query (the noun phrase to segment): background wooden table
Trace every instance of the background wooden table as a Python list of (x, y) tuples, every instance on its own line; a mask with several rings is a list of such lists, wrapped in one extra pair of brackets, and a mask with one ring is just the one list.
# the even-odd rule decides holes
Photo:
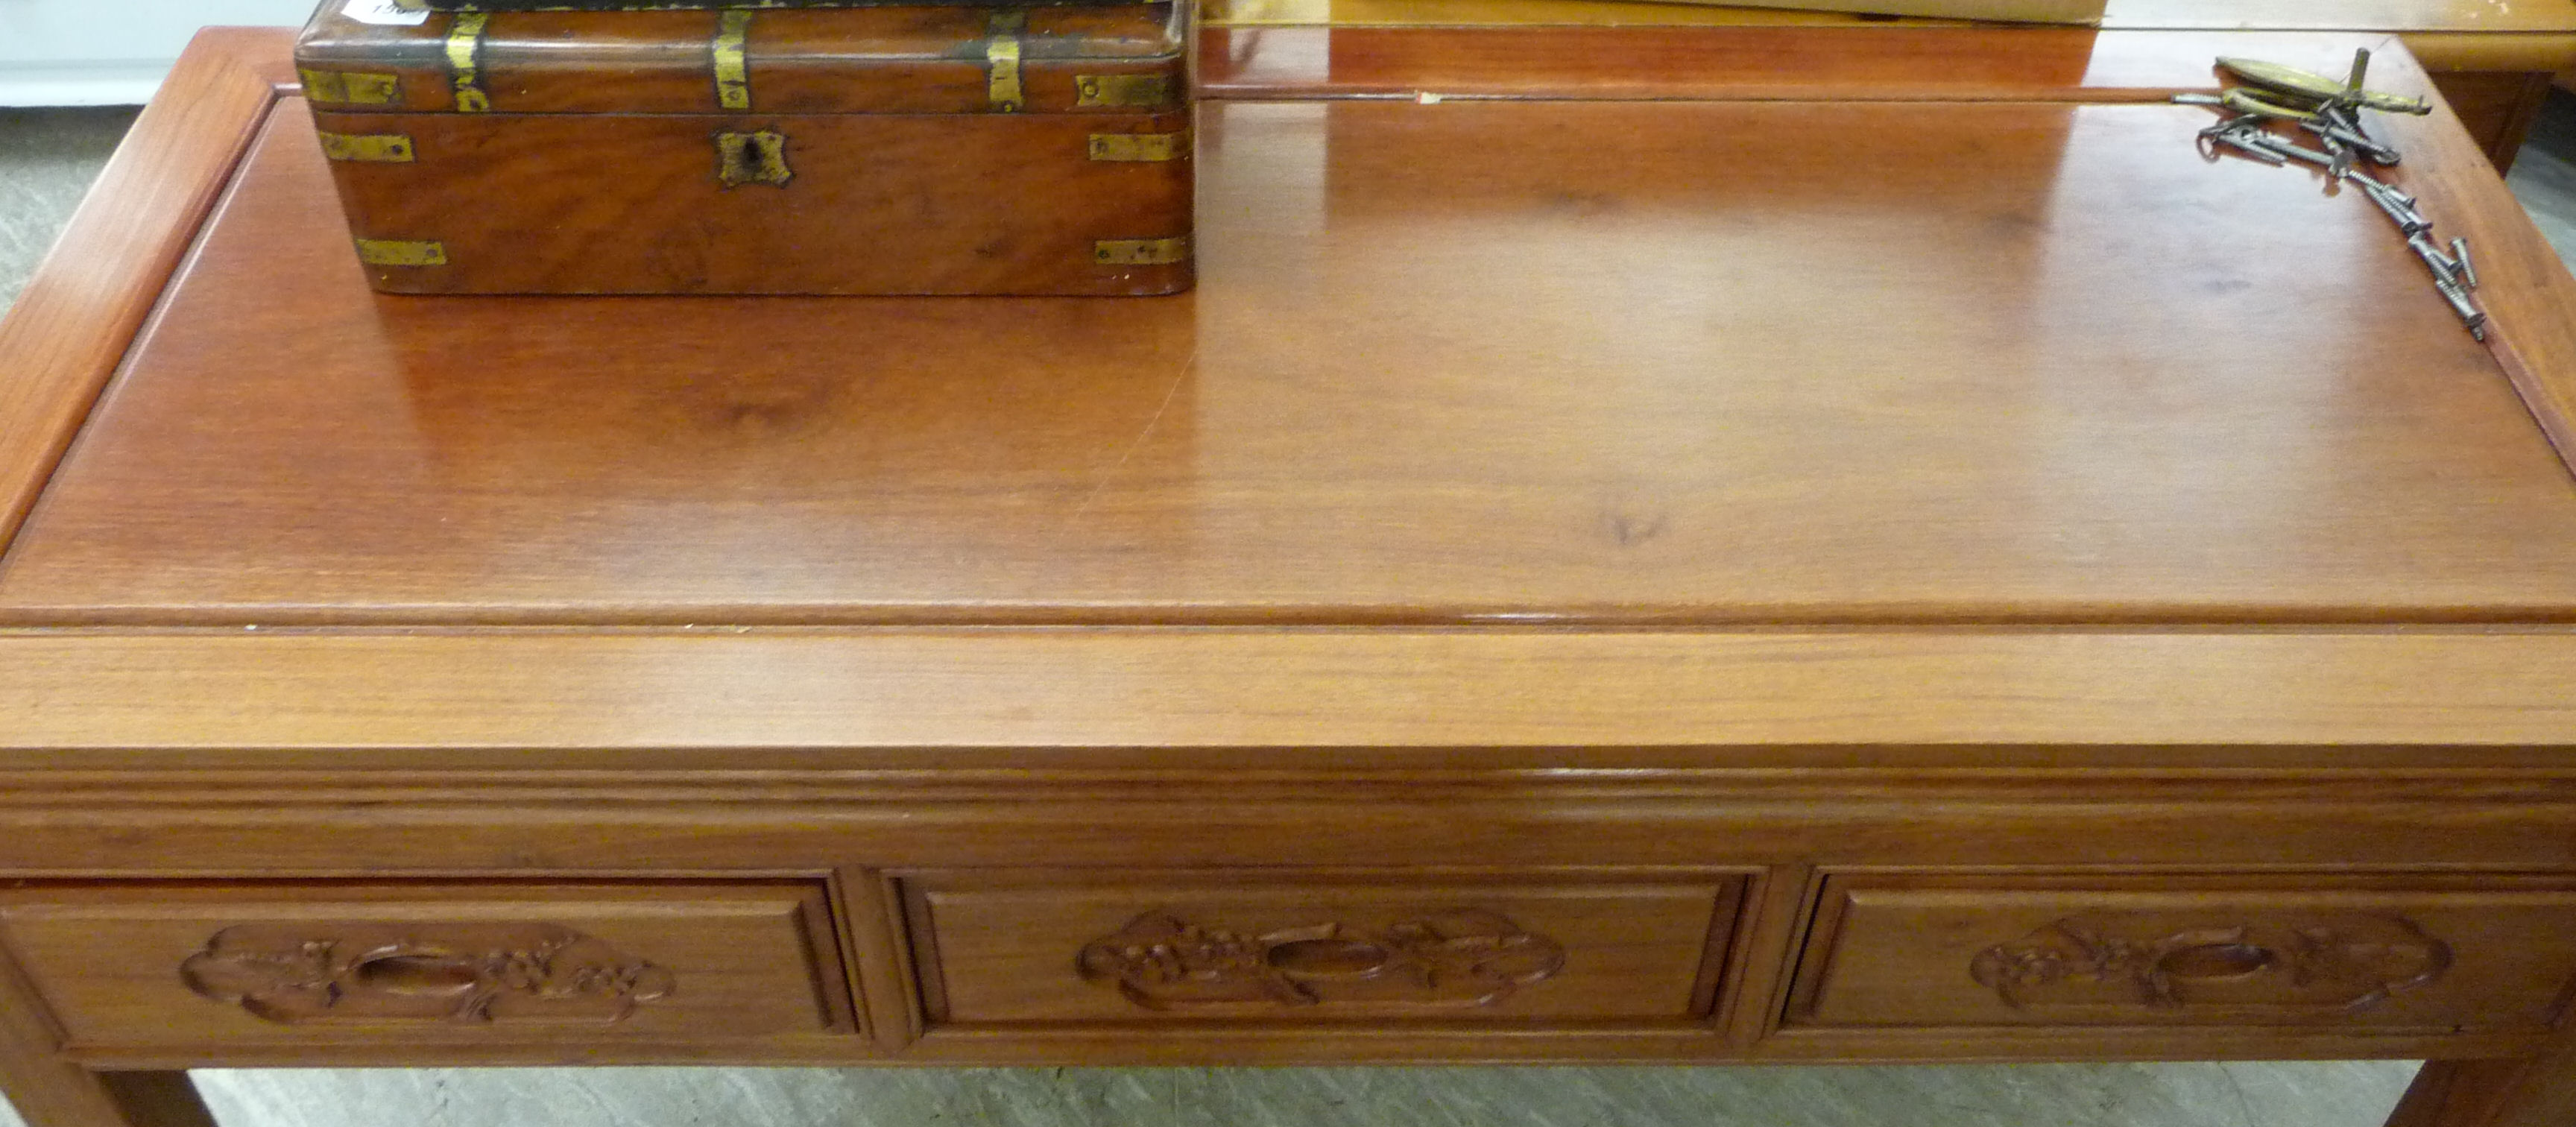
[[(2432, 77), (2471, 136), (2481, 145), (2500, 172), (2509, 169), (2555, 76), (2576, 67), (2576, 4), (2562, 0), (2501, 4), (2478, 0), (2388, 0), (2324, 3), (2295, 0), (2111, 0), (2101, 26), (2116, 31), (2263, 30), (2396, 33)], [(1203, 9), (1208, 26), (1225, 28), (1548, 27), (1789, 27), (1843, 30), (1958, 27), (1956, 22), (1847, 14), (1649, 2), (1601, 3), (1594, 0), (1208, 0)]]

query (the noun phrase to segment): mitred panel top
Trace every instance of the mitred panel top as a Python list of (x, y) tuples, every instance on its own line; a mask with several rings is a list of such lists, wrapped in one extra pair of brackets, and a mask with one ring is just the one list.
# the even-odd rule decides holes
[[(2197, 621), (2576, 619), (2576, 490), (2491, 354), (2464, 333), (2380, 214), (2305, 172), (2195, 155), (2205, 111), (2164, 105), (1534, 101), (1211, 104), (1202, 113), (1202, 290), (1173, 299), (435, 299), (370, 295), (344, 241), (300, 106), (288, 103), (0, 571), (0, 615), (13, 622), (564, 621)], [(2443, 161), (2476, 159), (2467, 147), (2417, 145), (2442, 120), (2389, 122), (2437, 219)]]

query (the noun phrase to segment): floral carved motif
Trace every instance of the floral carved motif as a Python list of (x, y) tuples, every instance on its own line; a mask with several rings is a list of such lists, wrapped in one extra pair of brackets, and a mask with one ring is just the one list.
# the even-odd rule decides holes
[(1133, 1004), (1152, 1010), (1243, 1004), (1298, 1007), (1331, 1004), (1413, 1007), (1477, 1007), (1498, 1004), (1522, 987), (1551, 977), (1564, 966), (1565, 951), (1555, 940), (1525, 931), (1501, 914), (1474, 909), (1429, 914), (1376, 929), (1329, 922), (1250, 934), (1188, 922), (1168, 912), (1149, 912), (1080, 951), (1076, 967), (1085, 980), (1116, 987)]
[(2451, 949), (2407, 919), (2349, 912), (2271, 922), (2173, 928), (2169, 922), (2102, 912), (2056, 921), (2014, 942), (1985, 948), (1971, 961), (1970, 976), (2013, 1007), (2103, 1001), (2102, 992), (2152, 1008), (2176, 1008), (2194, 1003), (2291, 1005), (2352, 1011), (2375, 1006), (2393, 994), (2435, 981), (2452, 965)]
[(183, 983), (203, 997), (236, 1004), (266, 1020), (284, 1023), (328, 1021), (622, 1021), (640, 1004), (669, 996), (676, 987), (669, 970), (627, 957), (599, 939), (552, 924), (449, 925), (433, 927), (366, 924), (321, 926), (253, 924), (226, 928), (179, 968)]

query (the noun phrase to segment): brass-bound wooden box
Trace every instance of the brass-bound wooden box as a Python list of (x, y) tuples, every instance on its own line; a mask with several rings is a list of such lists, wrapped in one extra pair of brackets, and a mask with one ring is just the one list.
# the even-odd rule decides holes
[(984, 7), (926, 6), (720, 10), (425, 12), (388, 21), (329, 0), (300, 38), (296, 61), (363, 263), (378, 290), (408, 293), (1046, 294), (1133, 295), (1179, 292), (1191, 285), (1192, 140), (1186, 57), (1188, 5)]

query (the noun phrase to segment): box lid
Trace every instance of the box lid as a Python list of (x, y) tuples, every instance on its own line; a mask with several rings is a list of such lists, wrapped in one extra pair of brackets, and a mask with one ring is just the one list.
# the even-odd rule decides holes
[(988, 7), (906, 5), (852, 8), (421, 13), (414, 22), (369, 22), (335, 1), (318, 13), (299, 41), (296, 55), (308, 98), (318, 107), (388, 112), (533, 113), (1129, 113), (1185, 103), (1187, 6), (1173, 3)]

